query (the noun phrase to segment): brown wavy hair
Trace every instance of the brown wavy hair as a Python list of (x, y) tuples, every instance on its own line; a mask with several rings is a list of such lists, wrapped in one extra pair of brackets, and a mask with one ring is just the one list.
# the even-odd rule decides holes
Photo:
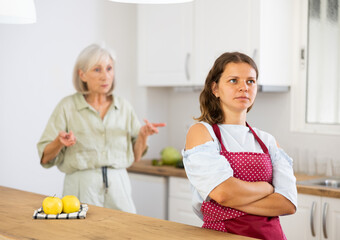
[[(201, 116), (193, 119), (207, 122), (212, 125), (214, 124), (223, 123), (225, 119), (225, 117), (221, 107), (220, 99), (215, 97), (212, 91), (212, 84), (215, 82), (217, 85), (221, 76), (224, 71), (227, 64), (230, 63), (246, 63), (250, 65), (256, 72), (256, 81), (258, 78), (258, 69), (256, 64), (253, 59), (245, 54), (238, 52), (226, 52), (216, 59), (214, 64), (208, 74), (206, 78), (204, 87), (199, 97)], [(248, 113), (252, 107), (251, 105), (247, 110)]]

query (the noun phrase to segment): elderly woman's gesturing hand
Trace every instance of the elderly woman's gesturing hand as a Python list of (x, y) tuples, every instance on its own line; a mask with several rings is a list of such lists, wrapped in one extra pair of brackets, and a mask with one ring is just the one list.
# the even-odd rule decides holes
[(135, 161), (138, 162), (141, 158), (142, 155), (146, 148), (146, 144), (148, 136), (152, 135), (159, 132), (159, 127), (163, 127), (167, 125), (164, 123), (150, 123), (148, 120), (144, 119), (145, 125), (141, 127), (139, 132), (138, 137), (134, 145), (134, 153)]
[(73, 146), (76, 142), (76, 138), (71, 130), (69, 133), (68, 133), (64, 131), (60, 131), (58, 135), (55, 139), (54, 141), (53, 141), (45, 147), (41, 161), (42, 164), (46, 164), (47, 163), (56, 157), (64, 146), (68, 147)]
[(76, 138), (71, 130), (69, 133), (62, 131), (60, 132), (59, 133), (59, 140), (63, 145), (67, 147), (72, 146), (76, 143)]
[(140, 132), (141, 135), (146, 137), (154, 134), (159, 132), (158, 127), (163, 127), (167, 125), (164, 123), (150, 123), (148, 120), (144, 119), (145, 125), (141, 127)]

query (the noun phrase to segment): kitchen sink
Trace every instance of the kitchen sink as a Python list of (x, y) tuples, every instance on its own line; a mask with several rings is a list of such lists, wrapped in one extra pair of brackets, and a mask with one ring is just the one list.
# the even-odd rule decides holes
[(331, 188), (340, 189), (340, 178), (328, 177), (330, 178), (324, 178), (314, 179), (302, 181), (297, 181), (297, 184), (300, 185), (314, 186), (327, 187)]

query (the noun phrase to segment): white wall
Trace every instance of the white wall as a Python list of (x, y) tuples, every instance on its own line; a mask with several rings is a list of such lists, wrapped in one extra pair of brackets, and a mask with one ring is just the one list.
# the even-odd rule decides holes
[[(139, 116), (145, 116), (149, 121), (154, 122), (166, 122), (167, 126), (159, 129), (159, 134), (149, 137), (148, 142), (148, 147), (149, 145), (148, 151), (144, 158), (150, 159), (155, 158), (160, 158), (160, 152), (164, 147), (168, 145), (168, 139), (170, 128), (171, 130), (169, 119), (173, 118), (169, 114), (169, 106), (171, 99), (169, 96), (169, 88), (147, 88), (145, 89), (141, 89), (145, 91), (145, 97), (138, 100), (144, 99), (144, 106), (146, 108), (144, 113), (139, 113)], [(138, 109), (142, 106), (140, 102), (136, 101), (134, 106)]]
[[(306, 133), (291, 132), (290, 129), (291, 101), (290, 103), (291, 96), (290, 92), (278, 94), (272, 93), (260, 93), (258, 96), (254, 107), (249, 114), (249, 121), (254, 122), (258, 128), (268, 131), (275, 136), (279, 144), (294, 158), (305, 158), (308, 156), (303, 156), (307, 150), (309, 155), (326, 156), (333, 158), (338, 158), (339, 152), (340, 135), (325, 135)], [(300, 153), (296, 154), (296, 149)]]
[[(252, 109), (248, 114), (247, 120), (250, 125), (270, 133), (274, 136), (281, 147), (286, 150), (289, 155), (296, 159), (303, 156), (307, 151), (310, 155), (315, 154), (318, 156), (327, 156), (333, 158), (338, 158), (339, 150), (340, 136), (332, 135), (320, 135), (304, 133), (290, 132), (290, 92), (282, 93), (266, 93), (260, 92), (257, 96), (255, 103)], [(185, 137), (188, 126), (193, 123), (192, 117), (198, 117), (200, 113), (199, 106), (199, 92), (175, 92), (169, 89), (169, 110), (168, 114), (169, 118), (168, 123), (169, 127), (168, 131), (169, 135), (169, 145), (172, 145), (178, 149), (184, 149)]]
[(135, 5), (114, 3), (106, 0), (35, 0), (37, 15), (37, 23), (28, 25), (12, 25), (0, 24), (0, 109), (1, 113), (0, 124), (0, 185), (50, 195), (62, 195), (63, 174), (55, 167), (47, 170), (40, 166), (36, 146), (49, 117), (59, 100), (65, 96), (74, 92), (71, 79), (73, 66), (76, 58), (80, 51), (89, 44), (105, 42), (108, 47), (115, 49), (117, 57), (116, 72), (117, 87), (115, 92), (133, 103), (135, 102), (134, 95), (138, 88), (134, 87), (136, 82), (136, 9)]

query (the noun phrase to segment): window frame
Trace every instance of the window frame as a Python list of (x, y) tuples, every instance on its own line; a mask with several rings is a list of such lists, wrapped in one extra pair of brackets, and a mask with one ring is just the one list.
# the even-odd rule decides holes
[(302, 0), (298, 1), (294, 1), (295, 7), (294, 17), (295, 23), (294, 36), (294, 57), (293, 66), (294, 76), (291, 88), (291, 114), (290, 118), (291, 122), (291, 131), (296, 132), (320, 134), (335, 135), (340, 135), (340, 124), (307, 123), (306, 119), (307, 105), (307, 79), (308, 43), (308, 0)]

